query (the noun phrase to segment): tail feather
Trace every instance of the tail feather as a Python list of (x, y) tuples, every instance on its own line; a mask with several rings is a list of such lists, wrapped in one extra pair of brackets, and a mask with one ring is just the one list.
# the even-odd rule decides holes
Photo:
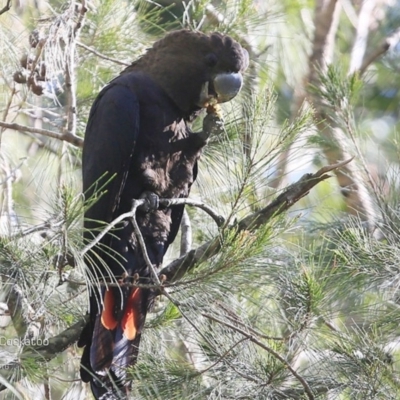
[(100, 316), (97, 316), (96, 318), (94, 327), (92, 335), (92, 341), (90, 349), (90, 365), (92, 370), (99, 373), (107, 369), (111, 366), (113, 359), (113, 350), (115, 345), (114, 336), (114, 332), (108, 329), (102, 324)]
[(98, 400), (126, 399), (129, 392), (129, 379), (127, 379), (127, 369), (136, 362), (141, 334), (144, 325), (149, 299), (149, 291), (141, 288), (123, 288), (122, 292), (119, 288), (111, 288), (102, 292), (103, 301), (99, 311), (97, 307), (91, 307), (91, 318), (84, 330), (78, 344), (85, 347), (82, 357), (81, 366), (81, 377), (83, 381), (91, 383), (91, 387), (94, 397)]
[(118, 321), (115, 314), (115, 307), (116, 303), (115, 294), (112, 289), (110, 290), (105, 290), (103, 301), (103, 309), (101, 315), (101, 323), (104, 328), (108, 330), (113, 330), (117, 327)]
[(102, 377), (98, 376), (94, 377), (90, 382), (91, 389), (94, 396), (96, 400), (126, 400), (129, 393), (129, 388), (123, 386), (113, 374), (111, 371), (106, 376)]
[(142, 292), (140, 288), (134, 288), (128, 298), (126, 310), (122, 318), (121, 322), (121, 326), (124, 336), (130, 341), (134, 340), (136, 336), (141, 328), (141, 296)]

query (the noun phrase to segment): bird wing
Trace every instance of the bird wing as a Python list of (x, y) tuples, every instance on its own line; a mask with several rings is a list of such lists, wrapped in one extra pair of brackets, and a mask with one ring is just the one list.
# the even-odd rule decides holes
[(130, 88), (116, 83), (105, 87), (92, 106), (86, 131), (82, 165), (83, 175), (83, 189), (86, 199), (93, 197), (95, 202), (85, 213), (85, 228), (91, 229), (98, 224), (94, 221), (110, 222), (114, 217), (128, 173), (132, 156), (139, 133), (139, 102), (136, 96)]
[[(91, 241), (96, 236), (101, 228), (115, 218), (118, 210), (120, 200), (130, 168), (131, 160), (139, 134), (139, 102), (137, 97), (131, 89), (123, 84), (112, 83), (103, 89), (92, 106), (86, 130), (83, 154), (83, 189), (88, 205), (85, 215), (85, 241)], [(106, 320), (107, 329), (101, 322), (101, 311), (100, 296), (107, 303), (106, 293), (112, 292), (92, 285), (91, 289), (90, 312), (90, 320), (83, 332), (79, 342), (80, 347), (86, 345), (82, 359), (82, 367), (81, 372), (83, 381), (92, 381), (92, 387), (95, 383), (93, 372), (109, 367), (114, 355), (115, 334), (108, 325), (112, 322)], [(111, 278), (121, 272), (110, 266), (118, 263), (106, 261), (118, 255), (107, 256), (117, 242), (112, 245), (112, 234), (105, 236), (100, 244), (95, 247), (93, 252), (86, 257), (87, 273), (90, 279), (95, 281), (103, 275)], [(112, 317), (112, 307), (108, 313)]]

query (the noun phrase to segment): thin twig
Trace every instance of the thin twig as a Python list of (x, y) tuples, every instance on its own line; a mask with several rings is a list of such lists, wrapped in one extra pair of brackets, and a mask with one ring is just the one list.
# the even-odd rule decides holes
[(44, 48), (47, 41), (47, 37), (42, 37), (38, 42), (37, 46), (36, 47), (36, 54), (34, 59), (29, 67), (31, 71), (28, 80), (28, 86), (31, 86), (30, 82), (33, 82), (34, 77), (35, 73), (36, 67), (42, 54)]
[(29, 322), (28, 315), (34, 315), (34, 310), (26, 297), (26, 293), (22, 289), (13, 279), (7, 280), (3, 278), (2, 281), (4, 285), (10, 285), (10, 289), (7, 295), (6, 302), (12, 319), (13, 325), (16, 331), (19, 338), (24, 338), (28, 330)]
[[(342, 167), (349, 163), (352, 158), (345, 161), (324, 167), (313, 174), (306, 174), (302, 176), (299, 181), (291, 185), (282, 193), (268, 205), (264, 208), (244, 218), (237, 224), (231, 228), (239, 232), (245, 230), (253, 231), (262, 225), (268, 222), (271, 218), (280, 214), (286, 211), (295, 203), (308, 194), (310, 190), (320, 182), (331, 177), (326, 173)], [(188, 254), (173, 261), (159, 272), (166, 276), (168, 281), (176, 281), (182, 278), (185, 273), (196, 265), (216, 255), (222, 246), (218, 236), (195, 249), (191, 250)]]
[[(131, 210), (128, 212), (122, 214), (111, 222), (95, 237), (93, 241), (86, 245), (81, 252), (81, 258), (96, 245), (97, 245), (104, 236), (118, 224), (124, 220), (125, 219), (132, 218), (133, 214)], [(141, 199), (136, 201), (140, 204), (137, 204), (137, 207), (145, 203), (145, 199)]]
[[(162, 293), (172, 302), (178, 306), (178, 302), (174, 300), (162, 285), (159, 276), (152, 263), (148, 255), (145, 243), (138, 224), (136, 220), (136, 212), (137, 208), (146, 203), (147, 200), (143, 199), (133, 200), (132, 208), (131, 211), (122, 214), (105, 227), (96, 237), (92, 242), (85, 246), (81, 253), (82, 257), (97, 244), (108, 232), (125, 219), (130, 219), (140, 246), (144, 260), (152, 275), (157, 287), (159, 287)], [(185, 204), (198, 207), (210, 214), (216, 222), (219, 225), (223, 223), (224, 219), (216, 214), (217, 213), (204, 203), (188, 199), (159, 199), (159, 203), (168, 207)]]
[(176, 198), (172, 199), (160, 199), (160, 204), (167, 206), (184, 205), (193, 206), (201, 209), (207, 213), (214, 220), (218, 227), (220, 227), (224, 224), (225, 220), (222, 216), (218, 214), (215, 210), (203, 202), (198, 201), (190, 199), (185, 199)]
[(69, 132), (60, 133), (44, 129), (39, 128), (35, 128), (22, 125), (15, 123), (8, 123), (0, 120), (0, 127), (1, 127), (22, 132), (37, 133), (49, 137), (65, 141), (78, 147), (83, 147), (83, 140), (79, 137), (74, 135), (73, 133)]
[(7, 0), (7, 2), (5, 6), (0, 10), (0, 15), (1, 15), (10, 10), (11, 8), (11, 0)]
[[(54, 117), (53, 119), (46, 118), (48, 117), (38, 115), (34, 113), (35, 111), (28, 110), (24, 109), (26, 110), (21, 110), (20, 113), (21, 114), (25, 115), (35, 120), (36, 123), (36, 121), (40, 121), (41, 123), (45, 123), (54, 127), (58, 129), (60, 125), (59, 123), (54, 121)], [(36, 111), (40, 111), (42, 114), (45, 110), (42, 108), (38, 107)], [(62, 120), (66, 120), (66, 117), (61, 117)], [(59, 115), (56, 115), (56, 118), (59, 118)], [(4, 122), (5, 118), (3, 118)]]
[[(138, 207), (146, 203), (147, 200), (143, 199), (134, 200), (135, 208), (133, 206), (131, 211), (122, 214), (115, 219), (111, 222), (98, 234), (94, 240), (84, 247), (80, 255), (83, 256), (97, 244), (98, 244), (103, 237), (118, 224), (125, 219), (132, 218), (135, 214), (137, 207)], [(189, 199), (173, 198), (175, 199), (159, 199), (159, 204), (168, 207), (179, 205), (185, 205), (194, 206), (200, 208), (209, 214), (219, 226), (223, 223), (224, 219), (216, 213), (213, 209), (202, 202), (197, 201)]]
[(138, 241), (142, 251), (143, 258), (147, 266), (151, 272), (154, 279), (157, 285), (161, 286), (160, 280), (152, 262), (149, 258), (145, 243), (138, 224), (136, 218), (136, 211), (139, 206), (146, 200), (143, 199), (141, 200), (134, 200), (132, 205), (131, 214), (130, 222), (131, 221)]
[(260, 341), (251, 334), (229, 323), (219, 319), (211, 315), (206, 313), (201, 313), (204, 317), (221, 324), (241, 334), (254, 343), (265, 350), (279, 360), (292, 374), (300, 383), (303, 387), (306, 393), (309, 400), (314, 400), (314, 396), (312, 391), (306, 380), (294, 370), (288, 361), (277, 352), (271, 348)]
[[(70, 35), (70, 41), (68, 49), (66, 53), (66, 58), (64, 75), (65, 81), (65, 91), (66, 103), (65, 107), (67, 118), (67, 131), (75, 135), (76, 131), (77, 116), (76, 97), (76, 75), (75, 71), (76, 41), (83, 26), (85, 15), (87, 10), (86, 5), (86, 1), (82, 0), (77, 22)], [(71, 7), (75, 7), (75, 3), (72, 3)]]
[[(138, 200), (134, 200), (131, 212), (132, 216), (130, 218), (134, 228), (135, 233), (139, 242), (145, 262), (152, 273), (153, 277), (157, 284), (157, 288), (160, 289), (160, 293), (169, 299), (177, 308), (183, 317), (203, 339), (207, 340), (206, 338), (199, 330), (196, 326), (186, 314), (182, 309), (180, 302), (174, 299), (162, 285), (158, 275), (148, 255), (145, 243), (139, 227), (137, 223), (135, 215), (137, 209), (140, 205), (145, 203), (148, 200), (142, 199)], [(186, 199), (160, 199), (158, 203), (170, 206), (175, 203), (175, 200), (188, 200)], [(179, 201), (174, 205), (186, 204)]]
[[(245, 220), (252, 221), (252, 224), (242, 224), (242, 229), (254, 230), (264, 223), (270, 218), (286, 210), (296, 201), (307, 194), (311, 188), (319, 182), (328, 178), (327, 172), (342, 166), (351, 160), (326, 167), (322, 168), (314, 174), (307, 174), (301, 178), (299, 182), (290, 186), (285, 192), (264, 209), (260, 212), (249, 215)], [(29, 356), (36, 355), (45, 360), (49, 360), (78, 340), (79, 336), (89, 317), (86, 318), (50, 340), (47, 346), (38, 346), (34, 347), (28, 352), (23, 352)], [(200, 258), (206, 259), (216, 254), (220, 248), (220, 244), (218, 240), (212, 240), (202, 246), (198, 249), (190, 251), (187, 255), (176, 260), (160, 271), (160, 275), (169, 273), (169, 282), (174, 282), (173, 276), (178, 277), (177, 269), (181, 275), (196, 264)], [(84, 248), (82, 252), (84, 254), (88, 251), (111, 229), (125, 218), (132, 218), (132, 213), (130, 212), (120, 216), (106, 227), (94, 241)], [(239, 328), (232, 326), (236, 331), (243, 333), (246, 338), (258, 345), (264, 348), (283, 362), (287, 362), (281, 356), (265, 345), (257, 340), (254, 336), (263, 337), (257, 332), (249, 334)], [(204, 337), (187, 315), (182, 310), (178, 302), (175, 301), (168, 295), (171, 300), (176, 306), (185, 320), (204, 338)], [(311, 391), (307, 392), (307, 382), (300, 376), (296, 372), (291, 370), (293, 374), (302, 384), (309, 398), (313, 399)], [(166, 199), (166, 204), (173, 204), (175, 199), (170, 200)], [(137, 205), (143, 204), (146, 200), (137, 200)], [(0, 391), (7, 387), (0, 385)], [(234, 229), (240, 229), (240, 223), (239, 226), (234, 227)], [(155, 284), (150, 287), (156, 289)], [(10, 369), (14, 367), (10, 363)], [(182, 204), (181, 199), (178, 203)], [(263, 216), (263, 213), (268, 216)]]
[(44, 396), (46, 400), (51, 400), (51, 394), (49, 382), (49, 378), (50, 377), (46, 376), (46, 379), (44, 383)]
[(180, 226), (181, 232), (180, 254), (180, 256), (184, 256), (186, 254), (191, 250), (192, 244), (192, 231), (190, 218), (186, 210), (187, 209), (184, 209)]
[(75, 43), (77, 42), (76, 39), (76, 38), (80, 32), (83, 26), (83, 24), (87, 10), (86, 4), (86, 0), (81, 0), (81, 7), (79, 13), (78, 19), (76, 24), (74, 28), (74, 35)]
[(226, 318), (248, 329), (250, 333), (251, 333), (259, 337), (263, 338), (267, 340), (282, 341), (284, 341), (288, 338), (282, 337), (278, 337), (266, 335), (258, 331), (257, 331), (249, 326), (248, 326), (243, 322), (240, 320), (228, 315), (225, 315)]
[[(114, 282), (94, 281), (95, 282), (84, 280), (86, 281), (78, 281), (68, 278), (64, 278), (60, 283), (69, 283), (73, 285), (82, 286), (88, 286), (88, 283), (92, 285), (96, 285), (105, 286), (108, 288), (112, 287), (116, 287), (120, 288), (122, 287), (137, 288), (151, 289), (156, 290), (160, 290), (160, 286), (160, 285), (150, 284), (146, 284), (134, 282), (133, 283), (127, 282), (120, 282), (116, 283)], [(162, 284), (161, 288), (164, 288), (164, 286), (173, 286), (167, 283), (166, 285)]]
[[(12, 87), (11, 93), (9, 97), (9, 99), (3, 113), (2, 119), (5, 121), (10, 110), (13, 100), (14, 97), (16, 93), (15, 82)], [(4, 128), (2, 128), (0, 132), (0, 146), (1, 144), (2, 133), (4, 132)]]
[(351, 53), (349, 72), (351, 74), (358, 70), (360, 70), (367, 47), (367, 43), (371, 24), (370, 22), (374, 12), (376, 4), (376, 0), (366, 0), (362, 2), (360, 11), (358, 17), (358, 21), (357, 25), (356, 36), (353, 47)]
[(127, 67), (131, 65), (131, 63), (125, 62), (105, 55), (90, 47), (82, 43), (77, 41), (76, 43), (79, 47), (83, 48), (88, 51), (92, 53), (98, 57), (108, 61), (110, 61), (119, 65)]
[(248, 338), (246, 337), (244, 337), (241, 339), (233, 345), (225, 352), (211, 365), (203, 370), (198, 372), (198, 375), (204, 374), (205, 373), (216, 366), (218, 364), (236, 347), (241, 343), (246, 340), (248, 340)]
[(371, 53), (365, 57), (361, 66), (358, 71), (358, 75), (362, 76), (370, 65), (377, 59), (388, 51), (390, 48), (395, 46), (400, 40), (400, 29), (397, 29), (393, 34), (384, 39), (380, 46)]
[(40, 224), (31, 227), (26, 229), (23, 231), (14, 233), (11, 237), (12, 238), (18, 238), (27, 236), (31, 234), (43, 231), (48, 229), (55, 228), (60, 226), (65, 222), (61, 221), (55, 223), (53, 222), (54, 218), (53, 217), (48, 220)]

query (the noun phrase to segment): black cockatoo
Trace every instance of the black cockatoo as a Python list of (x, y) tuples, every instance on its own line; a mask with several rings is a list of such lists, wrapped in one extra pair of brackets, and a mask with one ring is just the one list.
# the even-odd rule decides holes
[[(209, 35), (181, 29), (171, 33), (155, 43), (149, 50), (102, 90), (92, 106), (85, 134), (83, 153), (83, 191), (87, 198), (99, 196), (97, 200), (85, 213), (85, 241), (91, 241), (103, 226), (131, 209), (133, 199), (148, 198), (150, 206), (137, 210), (136, 218), (150, 259), (155, 268), (161, 267), (164, 254), (178, 233), (184, 206), (156, 207), (157, 198), (186, 198), (197, 175), (197, 161), (207, 140), (210, 114), (206, 117), (201, 134), (192, 132), (188, 126), (202, 109), (212, 104), (230, 101), (240, 90), (243, 82), (242, 73), (248, 66), (248, 53), (233, 38), (217, 33)], [(146, 265), (131, 222), (126, 220), (108, 234), (95, 246), (86, 259), (88, 280), (103, 283), (92, 285), (90, 291), (90, 319), (83, 331), (78, 344), (84, 347), (81, 364), (81, 376), (83, 381), (91, 383), (92, 391), (96, 399), (108, 400), (125, 398), (129, 390), (129, 381), (126, 369), (135, 363), (147, 311), (152, 298), (152, 290), (122, 284), (128, 282), (151, 283), (151, 272)]]

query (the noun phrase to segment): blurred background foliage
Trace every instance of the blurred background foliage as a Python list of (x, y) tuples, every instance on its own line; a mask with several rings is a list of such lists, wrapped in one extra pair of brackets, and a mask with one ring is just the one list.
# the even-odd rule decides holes
[[(0, 383), (0, 399), (90, 399), (89, 391), (79, 380), (80, 351), (73, 342), (79, 332), (88, 304), (82, 257), (81, 224), (84, 205), (80, 191), (80, 148), (90, 107), (100, 89), (168, 31), (181, 28), (228, 33), (248, 49), (252, 60), (241, 96), (223, 107), (226, 125), (225, 134), (211, 139), (199, 165), (199, 177), (190, 196), (208, 203), (232, 223), (266, 206), (284, 187), (324, 165), (355, 156), (349, 168), (317, 186), (286, 214), (271, 219), (265, 226), (236, 235), (227, 230), (222, 233), (219, 254), (195, 267), (169, 289), (175, 304), (160, 298), (147, 323), (138, 364), (132, 370), (133, 384), (132, 399), (400, 399), (399, 362), (400, 313), (399, 178), (399, 49), (400, 2), (393, 0), (292, 1), (258, 0), (150, 0), (60, 1), (11, 1), (11, 9), (0, 15)], [(200, 209), (188, 208), (193, 234), (193, 249), (219, 234), (216, 225)], [(179, 256), (179, 240), (166, 256), (165, 265)]]

